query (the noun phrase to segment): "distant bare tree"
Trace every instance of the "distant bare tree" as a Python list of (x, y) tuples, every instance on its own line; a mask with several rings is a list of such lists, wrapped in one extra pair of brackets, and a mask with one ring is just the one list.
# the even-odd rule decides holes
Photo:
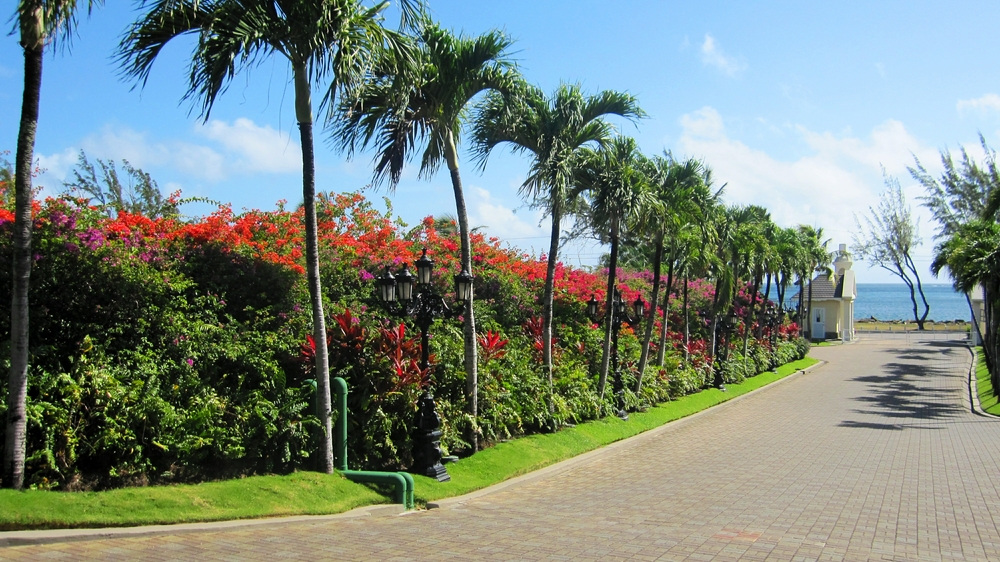
[[(925, 296), (917, 269), (911, 255), (912, 249), (921, 244), (918, 229), (918, 225), (912, 217), (911, 210), (903, 194), (898, 179), (887, 175), (883, 171), (885, 179), (886, 189), (882, 194), (877, 208), (869, 207), (869, 215), (863, 217), (864, 223), (855, 215), (857, 231), (853, 236), (852, 252), (860, 259), (865, 260), (888, 271), (902, 280), (909, 289), (914, 318), (919, 330), (925, 330), (924, 326), (929, 310), (929, 305)], [(917, 299), (918, 293), (923, 305), (923, 313), (920, 315)]]

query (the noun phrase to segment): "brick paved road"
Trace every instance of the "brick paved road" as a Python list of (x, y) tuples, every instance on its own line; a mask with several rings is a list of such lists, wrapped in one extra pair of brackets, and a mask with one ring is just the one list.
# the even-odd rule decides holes
[(558, 473), (439, 509), (391, 517), (302, 523), (218, 531), (0, 548), (0, 559), (23, 560), (52, 559), (353, 560), (1000, 560), (1000, 530), (988, 508), (1000, 515), (1000, 421), (970, 413), (966, 380), (971, 354), (952, 342), (866, 341), (860, 344), (815, 349), (812, 355), (830, 362), (821, 368), (672, 426)]

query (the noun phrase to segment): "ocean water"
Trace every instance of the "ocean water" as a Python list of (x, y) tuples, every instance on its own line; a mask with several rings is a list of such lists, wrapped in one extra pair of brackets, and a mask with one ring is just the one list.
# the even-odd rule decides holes
[[(907, 286), (901, 283), (889, 284), (857, 283), (858, 294), (855, 303), (855, 319), (865, 319), (873, 317), (879, 320), (913, 320), (912, 306)], [(964, 295), (955, 291), (951, 284), (923, 284), (925, 294), (930, 308), (927, 319), (937, 321), (969, 320), (970, 314), (968, 304)], [(791, 287), (789, 293), (793, 293), (788, 300), (788, 306), (795, 307), (796, 287)], [(923, 306), (917, 293), (918, 309), (922, 314)]]
[[(873, 284), (857, 283), (858, 294), (855, 303), (855, 319), (874, 317), (880, 320), (913, 320), (912, 304), (907, 286), (903, 284)], [(955, 291), (950, 284), (923, 284), (924, 292), (929, 304), (929, 313), (927, 318), (935, 321), (956, 320), (968, 320), (971, 316), (965, 296)], [(922, 313), (923, 306), (917, 293), (918, 310)]]

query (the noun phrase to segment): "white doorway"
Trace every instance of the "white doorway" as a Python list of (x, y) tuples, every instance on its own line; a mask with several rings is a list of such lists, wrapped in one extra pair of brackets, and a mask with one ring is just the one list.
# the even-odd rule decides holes
[(813, 309), (812, 313), (811, 336), (812, 339), (825, 339), (825, 308), (819, 307)]

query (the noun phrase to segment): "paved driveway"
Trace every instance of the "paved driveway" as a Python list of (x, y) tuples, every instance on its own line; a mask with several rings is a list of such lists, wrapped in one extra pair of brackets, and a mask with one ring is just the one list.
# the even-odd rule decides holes
[(1000, 421), (970, 412), (967, 379), (971, 354), (957, 342), (915, 341), (866, 341), (852, 345), (813, 349), (813, 355), (830, 363), (825, 366), (635, 440), (562, 471), (438, 509), (399, 516), (259, 526), (214, 531), (0, 548), (2, 559), (365, 560), (1000, 560), (1000, 532), (990, 508), (1000, 515)]

